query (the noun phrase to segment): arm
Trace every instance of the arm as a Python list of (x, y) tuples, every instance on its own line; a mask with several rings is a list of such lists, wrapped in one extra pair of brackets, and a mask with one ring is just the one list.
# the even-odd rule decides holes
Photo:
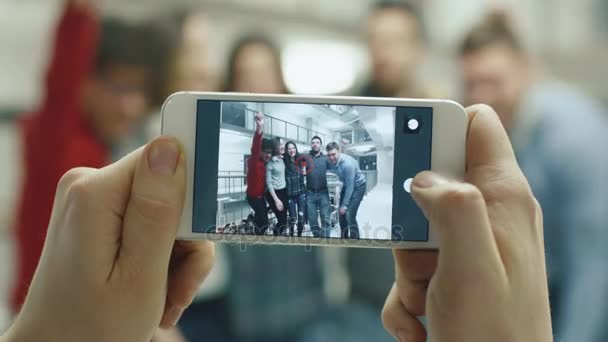
[(42, 115), (52, 113), (52, 122), (73, 120), (73, 118), (63, 116), (71, 114), (79, 105), (81, 91), (85, 81), (92, 71), (96, 57), (99, 34), (99, 21), (91, 5), (83, 1), (68, 1), (64, 12), (57, 29), (52, 53), (46, 77), (45, 91), (41, 111)]
[(264, 121), (264, 117), (262, 113), (256, 113), (254, 117), (256, 128), (252, 143), (251, 152), (251, 158), (254, 160), (258, 160), (261, 158), (262, 140)]
[(274, 190), (272, 183), (272, 171), (273, 167), (271, 162), (270, 162), (266, 164), (266, 186), (268, 191), (271, 195), (273, 199), (277, 202), (278, 198)]
[(261, 158), (262, 138), (262, 134), (256, 132), (256, 133), (253, 138), (251, 149), (251, 157), (253, 160), (257, 160)]
[(355, 168), (348, 161), (345, 165), (343, 173), (344, 173), (343, 188), (344, 186), (344, 196), (342, 199), (342, 203), (340, 207), (346, 209), (350, 202), (354, 188), (355, 172)]

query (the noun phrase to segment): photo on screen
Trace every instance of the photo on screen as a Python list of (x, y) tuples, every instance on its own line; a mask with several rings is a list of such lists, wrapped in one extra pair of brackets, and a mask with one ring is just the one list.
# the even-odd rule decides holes
[[(419, 171), (430, 168), (431, 118), (432, 110), (428, 108), (416, 108), (328, 104), (209, 101), (198, 102), (194, 203), (193, 208), (193, 231), (215, 234), (234, 234), (349, 239), (426, 241), (428, 237), (428, 224), (414, 203), (404, 184)], [(215, 207), (215, 222), (210, 224), (209, 208)], [(217, 145), (217, 160), (209, 157), (213, 145)], [(217, 168), (208, 166), (216, 162)], [(211, 179), (215, 172), (217, 179)]]

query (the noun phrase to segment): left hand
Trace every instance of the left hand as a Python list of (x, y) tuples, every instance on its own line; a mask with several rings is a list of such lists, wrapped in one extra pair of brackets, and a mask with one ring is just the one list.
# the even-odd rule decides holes
[(10, 341), (150, 341), (158, 326), (169, 327), (174, 326), (182, 312), (191, 302), (202, 281), (210, 270), (214, 256), (213, 245), (206, 241), (175, 241), (182, 212), (186, 188), (186, 162), (178, 142), (174, 138), (160, 137), (116, 163), (101, 169), (80, 168), (69, 171), (59, 183), (43, 252), (21, 313), (5, 337)]
[(345, 215), (347, 210), (347, 208), (341, 207), (340, 206), (339, 211), (340, 215)]

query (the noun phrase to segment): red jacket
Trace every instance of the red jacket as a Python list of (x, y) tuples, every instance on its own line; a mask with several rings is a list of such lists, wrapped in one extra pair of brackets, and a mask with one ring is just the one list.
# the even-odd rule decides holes
[(12, 309), (17, 312), (24, 300), (41, 253), (52, 209), (57, 184), (63, 174), (70, 169), (78, 166), (99, 167), (106, 165), (109, 159), (109, 150), (94, 134), (86, 121), (80, 103), (83, 84), (92, 71), (95, 62), (99, 31), (98, 17), (83, 8), (68, 5), (58, 26), (51, 59), (46, 77), (44, 98), (40, 108), (23, 126), (25, 154), (24, 158), (25, 174), (16, 221), (17, 263), (18, 276), (12, 296)]
[(251, 151), (251, 155), (247, 162), (247, 190), (246, 192), (248, 196), (258, 198), (263, 197), (266, 189), (265, 186), (266, 170), (265, 163), (262, 159), (262, 134), (255, 133), (253, 140)]

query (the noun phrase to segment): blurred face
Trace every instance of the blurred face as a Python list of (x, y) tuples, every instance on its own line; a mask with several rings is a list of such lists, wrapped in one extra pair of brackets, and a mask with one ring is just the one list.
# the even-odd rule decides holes
[(421, 63), (423, 54), (418, 22), (415, 17), (401, 10), (393, 9), (386, 9), (375, 12), (368, 20), (368, 43), (372, 66), (373, 79), (375, 84), (388, 95), (396, 95), (404, 83), (413, 81), (416, 70)]
[(265, 163), (269, 162), (271, 158), (273, 153), (271, 152), (273, 151), (262, 151), (262, 159)]
[(529, 82), (529, 69), (526, 61), (507, 46), (501, 44), (497, 44), (463, 56), (462, 65), (464, 84), (464, 95), (467, 104), (484, 103), (493, 107), (497, 112), (505, 128), (511, 127), (513, 113), (521, 101)]
[(182, 35), (182, 45), (178, 51), (173, 69), (173, 78), (171, 81), (170, 92), (183, 90), (202, 91), (213, 91), (217, 90), (217, 81), (212, 69), (209, 56), (209, 37), (208, 18), (203, 14), (195, 14), (190, 16), (185, 20)]
[(338, 160), (339, 160), (340, 154), (338, 150), (337, 149), (334, 149), (327, 151), (327, 156), (331, 164), (337, 164)]
[(280, 156), (283, 156), (285, 152), (285, 144), (284, 140), (281, 139), (279, 145), (278, 144), (276, 154)]
[(146, 86), (148, 77), (144, 68), (122, 65), (113, 65), (89, 79), (84, 91), (84, 102), (89, 121), (97, 135), (107, 144), (114, 144), (130, 135), (150, 109)]
[(289, 143), (287, 151), (290, 158), (295, 158), (297, 151), (295, 145)]
[(318, 153), (320, 151), (321, 147), (321, 141), (318, 139), (313, 139), (311, 142), (311, 148), (314, 153)]
[(260, 44), (250, 44), (242, 48), (235, 61), (235, 68), (234, 91), (239, 92), (268, 93), (280, 93), (284, 92), (282, 85), (282, 78), (281, 71), (276, 67), (277, 63), (271, 50), (267, 46)]

